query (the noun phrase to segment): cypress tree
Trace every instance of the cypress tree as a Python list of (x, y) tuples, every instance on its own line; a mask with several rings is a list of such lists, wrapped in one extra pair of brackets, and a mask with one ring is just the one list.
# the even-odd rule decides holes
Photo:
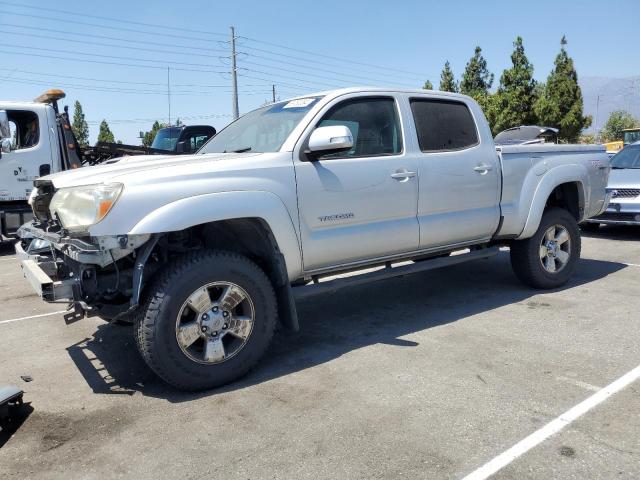
[(73, 119), (71, 127), (74, 134), (78, 142), (81, 147), (87, 147), (89, 144), (88, 140), (89, 138), (89, 128), (84, 115), (80, 102), (76, 100), (74, 106), (74, 110)]
[(477, 100), (488, 94), (495, 76), (488, 71), (486, 59), (482, 55), (482, 48), (476, 45), (474, 54), (466, 65), (460, 84), (460, 92)]
[(591, 116), (583, 116), (583, 98), (578, 82), (577, 73), (574, 67), (573, 60), (568, 55), (565, 47), (567, 43), (565, 35), (561, 40), (561, 49), (554, 62), (554, 67), (547, 80), (535, 105), (535, 112), (540, 123), (545, 126), (551, 126), (559, 129), (559, 139), (568, 142), (576, 142), (582, 130), (591, 126)]
[(440, 91), (451, 92), (458, 92), (458, 86), (453, 73), (451, 69), (449, 61), (446, 61), (442, 71), (441, 76), (439, 88)]
[(114, 143), (115, 139), (113, 134), (110, 129), (107, 122), (103, 119), (101, 123), (100, 122), (99, 132), (97, 140), (99, 142), (109, 142)]
[(534, 111), (534, 106), (536, 99), (536, 83), (533, 77), (533, 66), (529, 61), (525, 54), (522, 37), (517, 37), (514, 43), (514, 50), (511, 55), (512, 67), (505, 70), (501, 76), (496, 98), (496, 117), (493, 126), (494, 133), (516, 126), (536, 123), (536, 117)]
[(428, 90), (433, 90), (433, 85), (431, 81), (430, 80), (426, 80), (422, 88)]

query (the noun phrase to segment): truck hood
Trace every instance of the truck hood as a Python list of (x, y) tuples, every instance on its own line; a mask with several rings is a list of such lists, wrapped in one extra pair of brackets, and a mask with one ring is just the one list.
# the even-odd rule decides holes
[(608, 189), (636, 188), (640, 188), (640, 169), (612, 169), (610, 173), (608, 184)]
[(168, 175), (178, 171), (184, 171), (184, 167), (194, 168), (199, 171), (206, 170), (213, 173), (229, 161), (259, 157), (265, 154), (259, 153), (214, 153), (210, 154), (188, 155), (147, 155), (123, 157), (110, 160), (104, 164), (59, 172), (40, 179), (52, 181), (55, 188), (61, 188), (115, 182), (121, 182), (126, 183), (127, 178), (138, 177), (145, 172), (151, 172), (155, 175), (163, 171)]

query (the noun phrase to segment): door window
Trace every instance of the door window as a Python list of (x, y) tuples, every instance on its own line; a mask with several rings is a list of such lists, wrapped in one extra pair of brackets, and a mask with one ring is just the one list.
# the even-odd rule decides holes
[(318, 123), (317, 127), (339, 125), (347, 126), (353, 135), (354, 145), (352, 149), (346, 152), (333, 153), (322, 156), (321, 159), (337, 158), (366, 157), (385, 155), (392, 155), (401, 153), (403, 149), (401, 127), (394, 98), (376, 98), (360, 98), (341, 102), (326, 113), (322, 120)]
[(201, 148), (207, 140), (209, 138), (207, 134), (195, 134), (190, 137), (187, 144), (190, 152), (194, 152)]
[(38, 144), (40, 134), (39, 127), (38, 117), (36, 113), (28, 111), (22, 111), (16, 110), (14, 111), (7, 111), (11, 132), (12, 147), (17, 150), (34, 147)]
[(464, 149), (478, 144), (478, 136), (475, 122), (467, 106), (463, 102), (435, 99), (411, 99), (410, 102), (421, 151), (428, 152), (447, 151)]

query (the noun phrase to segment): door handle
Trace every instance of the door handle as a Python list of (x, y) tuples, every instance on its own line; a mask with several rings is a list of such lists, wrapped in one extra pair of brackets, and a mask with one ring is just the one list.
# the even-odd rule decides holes
[(480, 164), (475, 167), (474, 166), (474, 171), (478, 172), (482, 174), (486, 174), (487, 172), (492, 170), (494, 168), (490, 165), (484, 164)]
[(393, 179), (400, 181), (406, 181), (411, 178), (416, 176), (416, 172), (408, 171), (406, 169), (402, 169), (395, 172), (390, 175)]

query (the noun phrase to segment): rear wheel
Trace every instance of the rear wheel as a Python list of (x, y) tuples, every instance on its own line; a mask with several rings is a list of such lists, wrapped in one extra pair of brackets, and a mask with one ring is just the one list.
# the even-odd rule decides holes
[(182, 390), (202, 390), (216, 387), (232, 381), (248, 372), (265, 352), (272, 338), (276, 322), (276, 299), (271, 283), (262, 270), (246, 257), (227, 252), (206, 252), (187, 256), (167, 269), (150, 289), (144, 312), (136, 322), (136, 339), (140, 353), (152, 370), (168, 383)]
[(581, 245), (580, 230), (574, 217), (566, 210), (554, 207), (549, 209), (543, 214), (539, 227), (533, 236), (527, 239), (513, 242), (511, 246), (511, 259), (512, 267), (517, 277), (524, 283), (533, 287), (546, 289), (559, 287), (567, 282), (571, 276), (580, 257)]

